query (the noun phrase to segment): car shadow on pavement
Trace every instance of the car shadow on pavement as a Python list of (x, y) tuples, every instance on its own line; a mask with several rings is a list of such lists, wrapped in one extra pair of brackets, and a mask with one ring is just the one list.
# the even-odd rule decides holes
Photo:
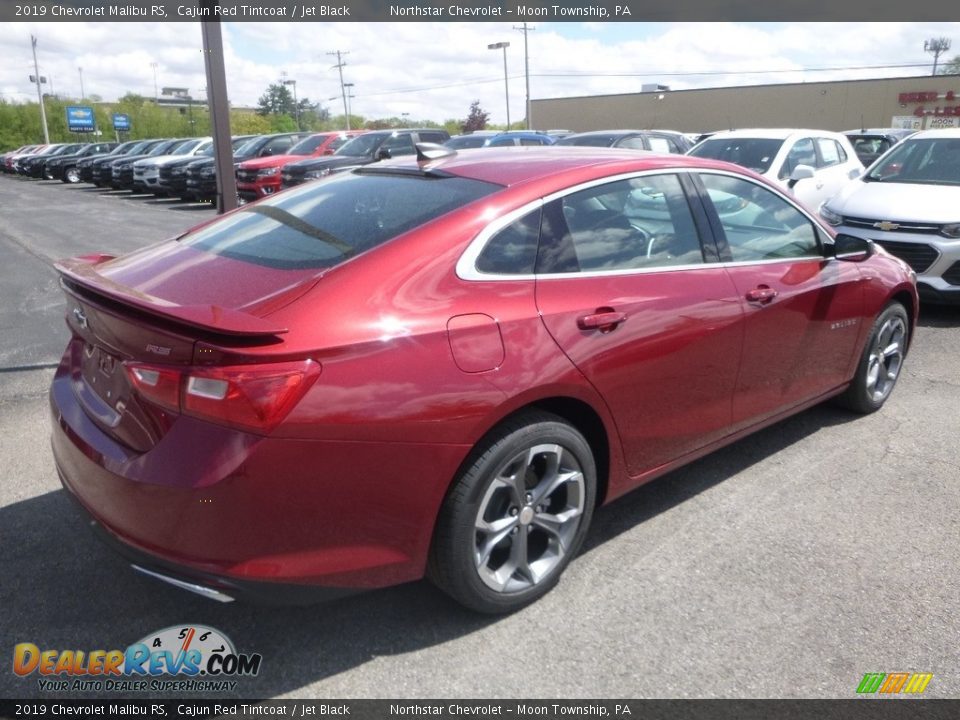
[[(0, 508), (0, 546), (4, 551), (4, 578), (0, 586), (0, 631), (9, 663), (15, 644), (29, 642), (43, 649), (122, 650), (153, 632), (177, 625), (205, 625), (218, 629), (233, 641), (238, 653), (261, 653), (263, 665), (258, 677), (239, 678), (235, 691), (211, 697), (269, 697), (292, 692), (323, 679), (364, 665), (380, 656), (394, 656), (416, 651), (472, 633), (496, 620), (464, 610), (424, 581), (304, 607), (257, 606), (239, 602), (220, 604), (138, 574), (95, 536), (63, 489), (59, 490)], [(20, 679), (10, 671), (0, 673), (0, 698), (51, 697), (38, 690), (38, 673)], [(57, 697), (126, 697), (144, 699), (144, 693), (92, 692), (57, 693)], [(183, 691), (168, 696), (183, 697)]]
[(825, 428), (854, 421), (861, 416), (828, 404), (821, 404), (711, 453), (700, 459), (666, 474), (628, 493), (597, 512), (582, 552), (586, 553), (598, 546), (732, 477), (765, 459)]
[[(238, 602), (223, 605), (138, 575), (94, 535), (63, 489), (0, 508), (0, 546), (4, 547), (5, 579), (0, 586), (0, 634), (12, 644), (30, 642), (42, 647), (93, 650), (123, 649), (151, 633), (176, 625), (201, 624), (215, 628), (230, 637), (240, 653), (261, 653), (264, 667), (257, 677), (240, 678), (235, 691), (217, 697), (271, 697), (294, 692), (313, 683), (359, 667), (380, 657), (416, 652), (475, 632), (499, 620), (466, 611), (424, 581), (305, 607), (267, 607)], [(586, 543), (585, 553), (649, 519), (676, 506), (818, 430), (857, 417), (827, 406), (819, 406), (745, 439), (644, 486), (600, 511)], [(0, 697), (38, 697), (37, 674), (22, 679), (10, 673), (0, 673)], [(130, 693), (104, 692), (102, 697), (139, 697)]]

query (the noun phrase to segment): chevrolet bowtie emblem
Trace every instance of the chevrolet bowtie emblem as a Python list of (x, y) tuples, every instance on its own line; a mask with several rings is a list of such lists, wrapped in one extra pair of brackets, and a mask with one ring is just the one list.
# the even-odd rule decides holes
[(883, 231), (890, 231), (898, 229), (901, 226), (897, 223), (895, 223), (888, 221), (882, 221), (873, 224), (873, 227), (877, 228)]

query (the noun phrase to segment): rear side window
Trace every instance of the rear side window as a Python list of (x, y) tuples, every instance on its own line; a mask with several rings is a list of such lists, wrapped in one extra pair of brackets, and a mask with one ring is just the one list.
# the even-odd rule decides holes
[(239, 211), (184, 237), (181, 241), (185, 245), (242, 261), (277, 269), (329, 268), (388, 240), (500, 189), (498, 185), (458, 177), (428, 178), (416, 175), (348, 173), (305, 185)]
[(841, 163), (845, 158), (841, 159), (842, 149), (838, 143), (831, 138), (818, 138), (816, 142), (818, 147), (821, 162), (820, 167), (827, 167)]
[(515, 221), (493, 236), (487, 243), (476, 261), (476, 269), (482, 273), (510, 275), (528, 275), (534, 272), (536, 261), (541, 219), (541, 208), (537, 209)]

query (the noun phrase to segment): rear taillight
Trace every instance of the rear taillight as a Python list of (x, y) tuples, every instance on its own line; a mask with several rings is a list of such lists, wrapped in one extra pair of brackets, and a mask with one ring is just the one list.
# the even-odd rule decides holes
[(320, 365), (310, 360), (289, 362), (236, 366), (175, 368), (132, 362), (125, 363), (126, 372), (133, 386), (142, 397), (162, 407), (217, 423), (261, 433), (269, 432), (284, 419), (320, 375)]

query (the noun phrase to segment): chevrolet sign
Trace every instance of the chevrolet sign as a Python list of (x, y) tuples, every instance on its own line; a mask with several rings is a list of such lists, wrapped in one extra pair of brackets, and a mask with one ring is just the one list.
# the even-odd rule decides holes
[(873, 224), (873, 227), (879, 229), (883, 231), (892, 231), (898, 229), (900, 226), (900, 224), (888, 221), (881, 221)]

